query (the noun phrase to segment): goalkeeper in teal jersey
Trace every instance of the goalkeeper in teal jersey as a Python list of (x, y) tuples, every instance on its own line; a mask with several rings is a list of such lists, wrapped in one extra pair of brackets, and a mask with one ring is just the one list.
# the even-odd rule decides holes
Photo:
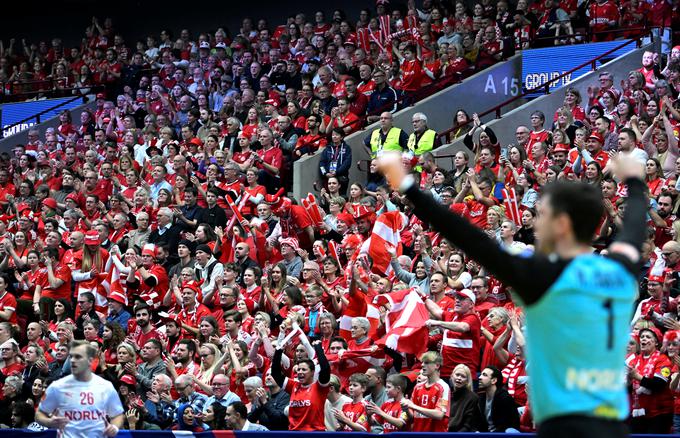
[(625, 355), (633, 304), (638, 294), (636, 277), (642, 244), (645, 238), (647, 205), (645, 195), (644, 168), (628, 156), (616, 161), (617, 177), (627, 184), (629, 194), (621, 231), (604, 256), (592, 253), (591, 241), (604, 211), (602, 196), (598, 187), (578, 182), (556, 182), (544, 187), (535, 228), (538, 245), (536, 253), (530, 256), (512, 255), (503, 250), (481, 230), (419, 190), (412, 177), (406, 175), (397, 156), (381, 157), (380, 166), (393, 188), (401, 190), (413, 204), (415, 214), (515, 291), (525, 306), (527, 347), (526, 352), (530, 378), (529, 395), (532, 411), (541, 437), (559, 438), (564, 437), (622, 437), (628, 434), (624, 421), (629, 412), (626, 385)]

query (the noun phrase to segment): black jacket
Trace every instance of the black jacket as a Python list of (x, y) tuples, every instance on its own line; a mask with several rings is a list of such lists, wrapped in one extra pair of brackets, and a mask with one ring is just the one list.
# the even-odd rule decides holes
[(482, 429), (485, 425), (485, 421), (482, 417), (482, 413), (479, 406), (479, 397), (476, 393), (466, 388), (451, 392), (451, 408), (449, 422), (449, 432), (476, 432)]
[(290, 396), (284, 390), (280, 390), (279, 392), (271, 396), (267, 403), (261, 406), (254, 407), (248, 415), (248, 420), (253, 423), (257, 422), (271, 430), (288, 430), (288, 418), (284, 411), (285, 407), (290, 403)]
[[(519, 430), (519, 417), (518, 408), (513, 398), (509, 394), (506, 389), (502, 388), (497, 390), (492, 401), (491, 414), (491, 418), (496, 432), (504, 432), (509, 428), (513, 428)], [(482, 431), (489, 431), (489, 426), (487, 422), (485, 411), (486, 405), (486, 393), (479, 395), (479, 408), (482, 414), (483, 426)]]

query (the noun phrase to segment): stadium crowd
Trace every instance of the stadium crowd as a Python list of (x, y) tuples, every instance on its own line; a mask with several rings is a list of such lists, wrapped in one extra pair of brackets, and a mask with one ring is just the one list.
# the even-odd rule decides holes
[[(483, 0), (469, 13), (462, 2), (450, 8), (425, 0), (419, 8), (411, 0), (403, 12), (382, 0), (352, 23), (338, 9), (329, 22), (319, 11), (310, 22), (300, 13), (276, 28), (246, 18), (233, 39), (224, 29), (193, 39), (187, 30), (176, 41), (168, 29), (129, 48), (110, 22), (93, 19), (81, 47), (66, 52), (60, 41), (17, 49), (15, 41), (1, 51), (0, 76), (32, 91), (48, 66), (62, 88), (103, 85), (95, 111), (84, 111), (76, 122), (64, 111), (57, 129), (31, 129), (28, 143), (0, 156), (0, 424), (20, 428), (41, 429), (32, 419), (49, 383), (70, 373), (69, 341), (85, 339), (98, 349), (91, 368), (118, 388), (129, 430), (214, 430), (471, 431), (534, 431), (528, 400), (523, 312), (510, 290), (414, 216), (407, 201), (386, 185), (373, 160), (365, 182), (348, 179), (353, 154), (344, 137), (377, 120), (380, 127), (365, 133), (365, 145), (375, 158), (385, 151), (403, 152), (403, 163), (436, 200), (469, 219), (510, 252), (527, 254), (535, 248), (533, 229), (542, 187), (556, 179), (581, 180), (601, 187), (606, 207), (592, 247), (600, 251), (617, 235), (626, 203), (626, 187), (611, 177), (608, 162), (619, 153), (632, 154), (646, 165), (649, 194), (649, 233), (640, 274), (641, 299), (632, 319), (628, 368), (633, 432), (680, 433), (680, 326), (677, 301), (680, 262), (679, 131), (680, 46), (667, 56), (645, 52), (639, 69), (620, 79), (604, 71), (584, 96), (571, 87), (555, 114), (531, 113), (511, 144), (502, 144), (491, 128), (461, 108), (455, 115), (450, 139), (463, 137), (468, 150), (457, 152), (453, 170), (439, 168), (434, 150), (442, 143), (421, 112), (413, 115), (413, 127), (393, 126), (392, 113), (430, 82), (439, 88), (501, 59), (508, 45), (519, 49), (534, 36), (569, 35), (582, 18), (573, 2), (509, 3)], [(593, 3), (584, 25), (600, 31), (670, 16), (678, 9), (663, 1), (624, 3), (621, 15), (603, 23), (597, 11), (615, 7), (607, 0)], [(317, 198), (288, 198), (292, 161), (321, 149)], [(394, 332), (394, 315), (411, 320), (414, 334)]]

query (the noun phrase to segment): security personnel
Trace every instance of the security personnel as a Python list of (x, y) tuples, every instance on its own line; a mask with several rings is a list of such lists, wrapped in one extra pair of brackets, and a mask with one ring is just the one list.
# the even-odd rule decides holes
[(438, 136), (436, 131), (428, 128), (427, 123), (427, 116), (421, 112), (413, 114), (412, 121), (414, 132), (409, 136), (407, 145), (408, 149), (413, 155), (417, 157), (438, 147), (441, 146), (441, 141)]
[(391, 112), (383, 112), (380, 116), (380, 128), (373, 131), (370, 135), (365, 138), (364, 143), (371, 153), (371, 157), (374, 158), (386, 151), (397, 152), (402, 152), (407, 148), (408, 138), (407, 134), (401, 129), (393, 126), (393, 120)]

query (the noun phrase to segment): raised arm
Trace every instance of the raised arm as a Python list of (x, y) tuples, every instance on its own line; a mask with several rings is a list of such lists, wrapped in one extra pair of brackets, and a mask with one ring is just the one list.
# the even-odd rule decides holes
[(547, 290), (562, 269), (557, 264), (550, 262), (545, 256), (537, 255), (528, 258), (510, 255), (480, 229), (472, 225), (465, 219), (436, 202), (429, 196), (418, 189), (412, 176), (406, 176), (400, 158), (389, 156), (381, 159), (381, 167), (393, 188), (399, 188), (414, 205), (416, 216), (428, 222), (448, 240), (490, 271), (502, 282), (512, 287), (527, 305), (538, 300)]

